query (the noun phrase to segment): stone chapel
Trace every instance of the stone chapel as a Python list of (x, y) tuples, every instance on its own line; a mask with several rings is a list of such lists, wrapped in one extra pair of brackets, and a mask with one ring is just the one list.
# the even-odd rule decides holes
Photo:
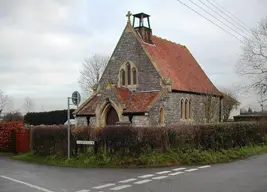
[(222, 117), (222, 95), (210, 80), (187, 48), (187, 47), (153, 35), (148, 14), (142, 13), (131, 15), (129, 11), (127, 15), (128, 21), (124, 30), (119, 40), (98, 84), (94, 86), (94, 91), (91, 97), (81, 104), (74, 113), (78, 125), (87, 125), (97, 127), (103, 127), (111, 125), (129, 124), (133, 126), (161, 126), (185, 123), (194, 123), (217, 122), (221, 121)]

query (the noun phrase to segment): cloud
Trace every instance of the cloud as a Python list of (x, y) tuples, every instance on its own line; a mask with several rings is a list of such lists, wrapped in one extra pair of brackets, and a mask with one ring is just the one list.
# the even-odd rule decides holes
[[(66, 108), (66, 98), (75, 90), (80, 90), (77, 82), (82, 61), (87, 57), (96, 53), (110, 55), (113, 51), (126, 24), (126, 11), (139, 12), (145, 12), (151, 15), (151, 25), (154, 34), (187, 46), (201, 66), (217, 87), (231, 87), (240, 82), (240, 78), (235, 74), (234, 69), (240, 50), (240, 42), (230, 36), (215, 26), (180, 4), (176, 1), (148, 0), (125, 1), (121, 0), (114, 1), (72, 0), (47, 0), (43, 1), (29, 0), (20, 1), (14, 0), (1, 0), (0, 6), (0, 88), (14, 98), (15, 108), (20, 108), (23, 104), (23, 99), (28, 96), (35, 100), (37, 110), (46, 109), (44, 110)], [(242, 1), (218, 0), (226, 9), (231, 11), (250, 27), (255, 27), (260, 19), (265, 16), (267, 3), (263, 0), (253, 1), (246, 0)], [(249, 105), (251, 101), (245, 101), (245, 105)]]

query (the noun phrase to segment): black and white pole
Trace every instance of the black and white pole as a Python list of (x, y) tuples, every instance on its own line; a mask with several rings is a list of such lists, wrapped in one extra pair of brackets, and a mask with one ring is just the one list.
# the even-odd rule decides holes
[(71, 106), (70, 101), (71, 98), (72, 100), (73, 105), (78, 106), (81, 100), (81, 96), (80, 96), (79, 92), (76, 91), (72, 93), (72, 97), (67, 97), (67, 103), (68, 107), (67, 110), (68, 108), (67, 112), (68, 126), (68, 159), (70, 159), (70, 104)]

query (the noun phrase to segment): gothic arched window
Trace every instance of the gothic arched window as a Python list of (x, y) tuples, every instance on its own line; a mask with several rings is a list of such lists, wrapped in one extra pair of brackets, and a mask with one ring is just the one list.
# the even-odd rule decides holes
[(185, 100), (181, 99), (181, 119), (184, 119), (185, 117), (185, 111), (184, 113), (185, 109), (184, 101)]
[(162, 108), (160, 108), (160, 112), (159, 110), (160, 114), (159, 124), (162, 125), (160, 126), (164, 125), (164, 109)]
[(133, 81), (133, 85), (136, 85), (137, 83), (137, 73), (135, 68), (133, 68), (132, 71)]
[(121, 77), (121, 85), (125, 85), (126, 84), (125, 81), (125, 71), (123, 68), (120, 72), (120, 77), (121, 75), (120, 79)]
[(131, 85), (131, 67), (130, 63), (127, 63), (127, 74), (128, 80), (127, 84), (130, 85)]
[(185, 119), (188, 119), (189, 115), (189, 104), (187, 98), (185, 101)]

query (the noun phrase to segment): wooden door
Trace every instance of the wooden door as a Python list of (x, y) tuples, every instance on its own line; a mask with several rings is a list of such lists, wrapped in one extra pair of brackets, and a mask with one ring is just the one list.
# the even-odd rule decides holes
[(116, 111), (113, 107), (110, 107), (110, 108), (107, 113), (106, 121), (106, 125), (115, 125), (117, 121), (118, 122), (119, 120), (118, 115)]

